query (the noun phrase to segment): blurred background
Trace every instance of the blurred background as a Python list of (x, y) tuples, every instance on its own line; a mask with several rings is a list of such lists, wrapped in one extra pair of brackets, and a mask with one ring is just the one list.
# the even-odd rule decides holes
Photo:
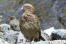
[[(0, 0), (0, 22), (7, 22), (8, 24), (9, 18), (9, 17), (14, 15), (15, 16), (19, 19), (20, 17), (23, 13), (20, 9), (23, 4), (26, 3), (30, 3), (34, 6), (36, 10), (36, 14), (39, 18), (41, 22), (41, 27), (43, 30), (51, 27), (54, 27), (58, 29), (62, 28), (66, 28), (66, 0)], [(59, 20), (59, 18), (60, 18), (60, 19)]]

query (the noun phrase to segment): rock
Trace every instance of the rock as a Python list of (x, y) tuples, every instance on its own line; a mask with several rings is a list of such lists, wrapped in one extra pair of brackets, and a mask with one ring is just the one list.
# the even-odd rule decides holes
[(65, 15), (61, 17), (58, 17), (59, 22), (62, 24), (65, 29), (66, 29), (66, 16)]
[(54, 41), (41, 41), (34, 44), (65, 44), (66, 42), (66, 40), (56, 40)]
[(9, 23), (12, 29), (16, 31), (19, 31), (20, 29), (19, 25), (19, 21), (15, 16), (11, 16)]
[(6, 41), (0, 38), (0, 44), (11, 44)]
[(24, 37), (23, 32), (22, 34), (20, 30), (18, 37), (18, 39), (17, 44), (22, 44), (26, 43), (26, 40), (28, 40)]

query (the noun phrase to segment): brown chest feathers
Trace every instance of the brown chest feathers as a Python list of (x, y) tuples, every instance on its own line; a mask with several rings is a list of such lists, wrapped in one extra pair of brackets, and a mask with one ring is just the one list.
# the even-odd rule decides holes
[(38, 24), (40, 24), (38, 18), (35, 14), (32, 14), (35, 12), (33, 7), (32, 9), (32, 6), (29, 6), (29, 9), (27, 6), (31, 4), (26, 4), (28, 5), (24, 5), (23, 7), (25, 11), (20, 19), (20, 29), (23, 34), (24, 34), (25, 38), (31, 41), (34, 39), (35, 40), (40, 40), (41, 33), (40, 29), (40, 25)]

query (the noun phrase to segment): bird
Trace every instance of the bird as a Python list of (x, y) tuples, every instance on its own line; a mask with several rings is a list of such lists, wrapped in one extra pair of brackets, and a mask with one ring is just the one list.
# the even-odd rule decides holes
[(38, 18), (35, 14), (35, 9), (32, 4), (27, 3), (23, 4), (23, 6), (21, 8), (23, 12), (24, 10), (24, 12), (20, 18), (20, 22), (19, 20), (20, 24), (19, 24), (21, 32), (23, 33), (25, 38), (30, 41), (34, 40), (35, 41), (39, 41), (41, 39), (45, 40), (41, 37), (41, 36), (40, 23)]

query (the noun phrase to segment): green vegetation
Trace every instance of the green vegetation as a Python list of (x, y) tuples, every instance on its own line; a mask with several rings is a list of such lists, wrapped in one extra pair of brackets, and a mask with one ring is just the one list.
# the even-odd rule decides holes
[(43, 4), (43, 6), (48, 7), (52, 4), (50, 3), (45, 3), (47, 4)]
[(63, 16), (63, 18), (66, 18), (66, 16)]
[(22, 0), (16, 0), (16, 2), (20, 2)]
[(0, 15), (4, 15), (4, 13), (0, 13)]
[(64, 10), (63, 8), (63, 13), (66, 13), (66, 7)]
[(62, 26), (64, 27), (65, 30), (66, 28), (66, 26)]
[(14, 6), (12, 7), (8, 7), (4, 9), (6, 10), (13, 10), (17, 7)]

